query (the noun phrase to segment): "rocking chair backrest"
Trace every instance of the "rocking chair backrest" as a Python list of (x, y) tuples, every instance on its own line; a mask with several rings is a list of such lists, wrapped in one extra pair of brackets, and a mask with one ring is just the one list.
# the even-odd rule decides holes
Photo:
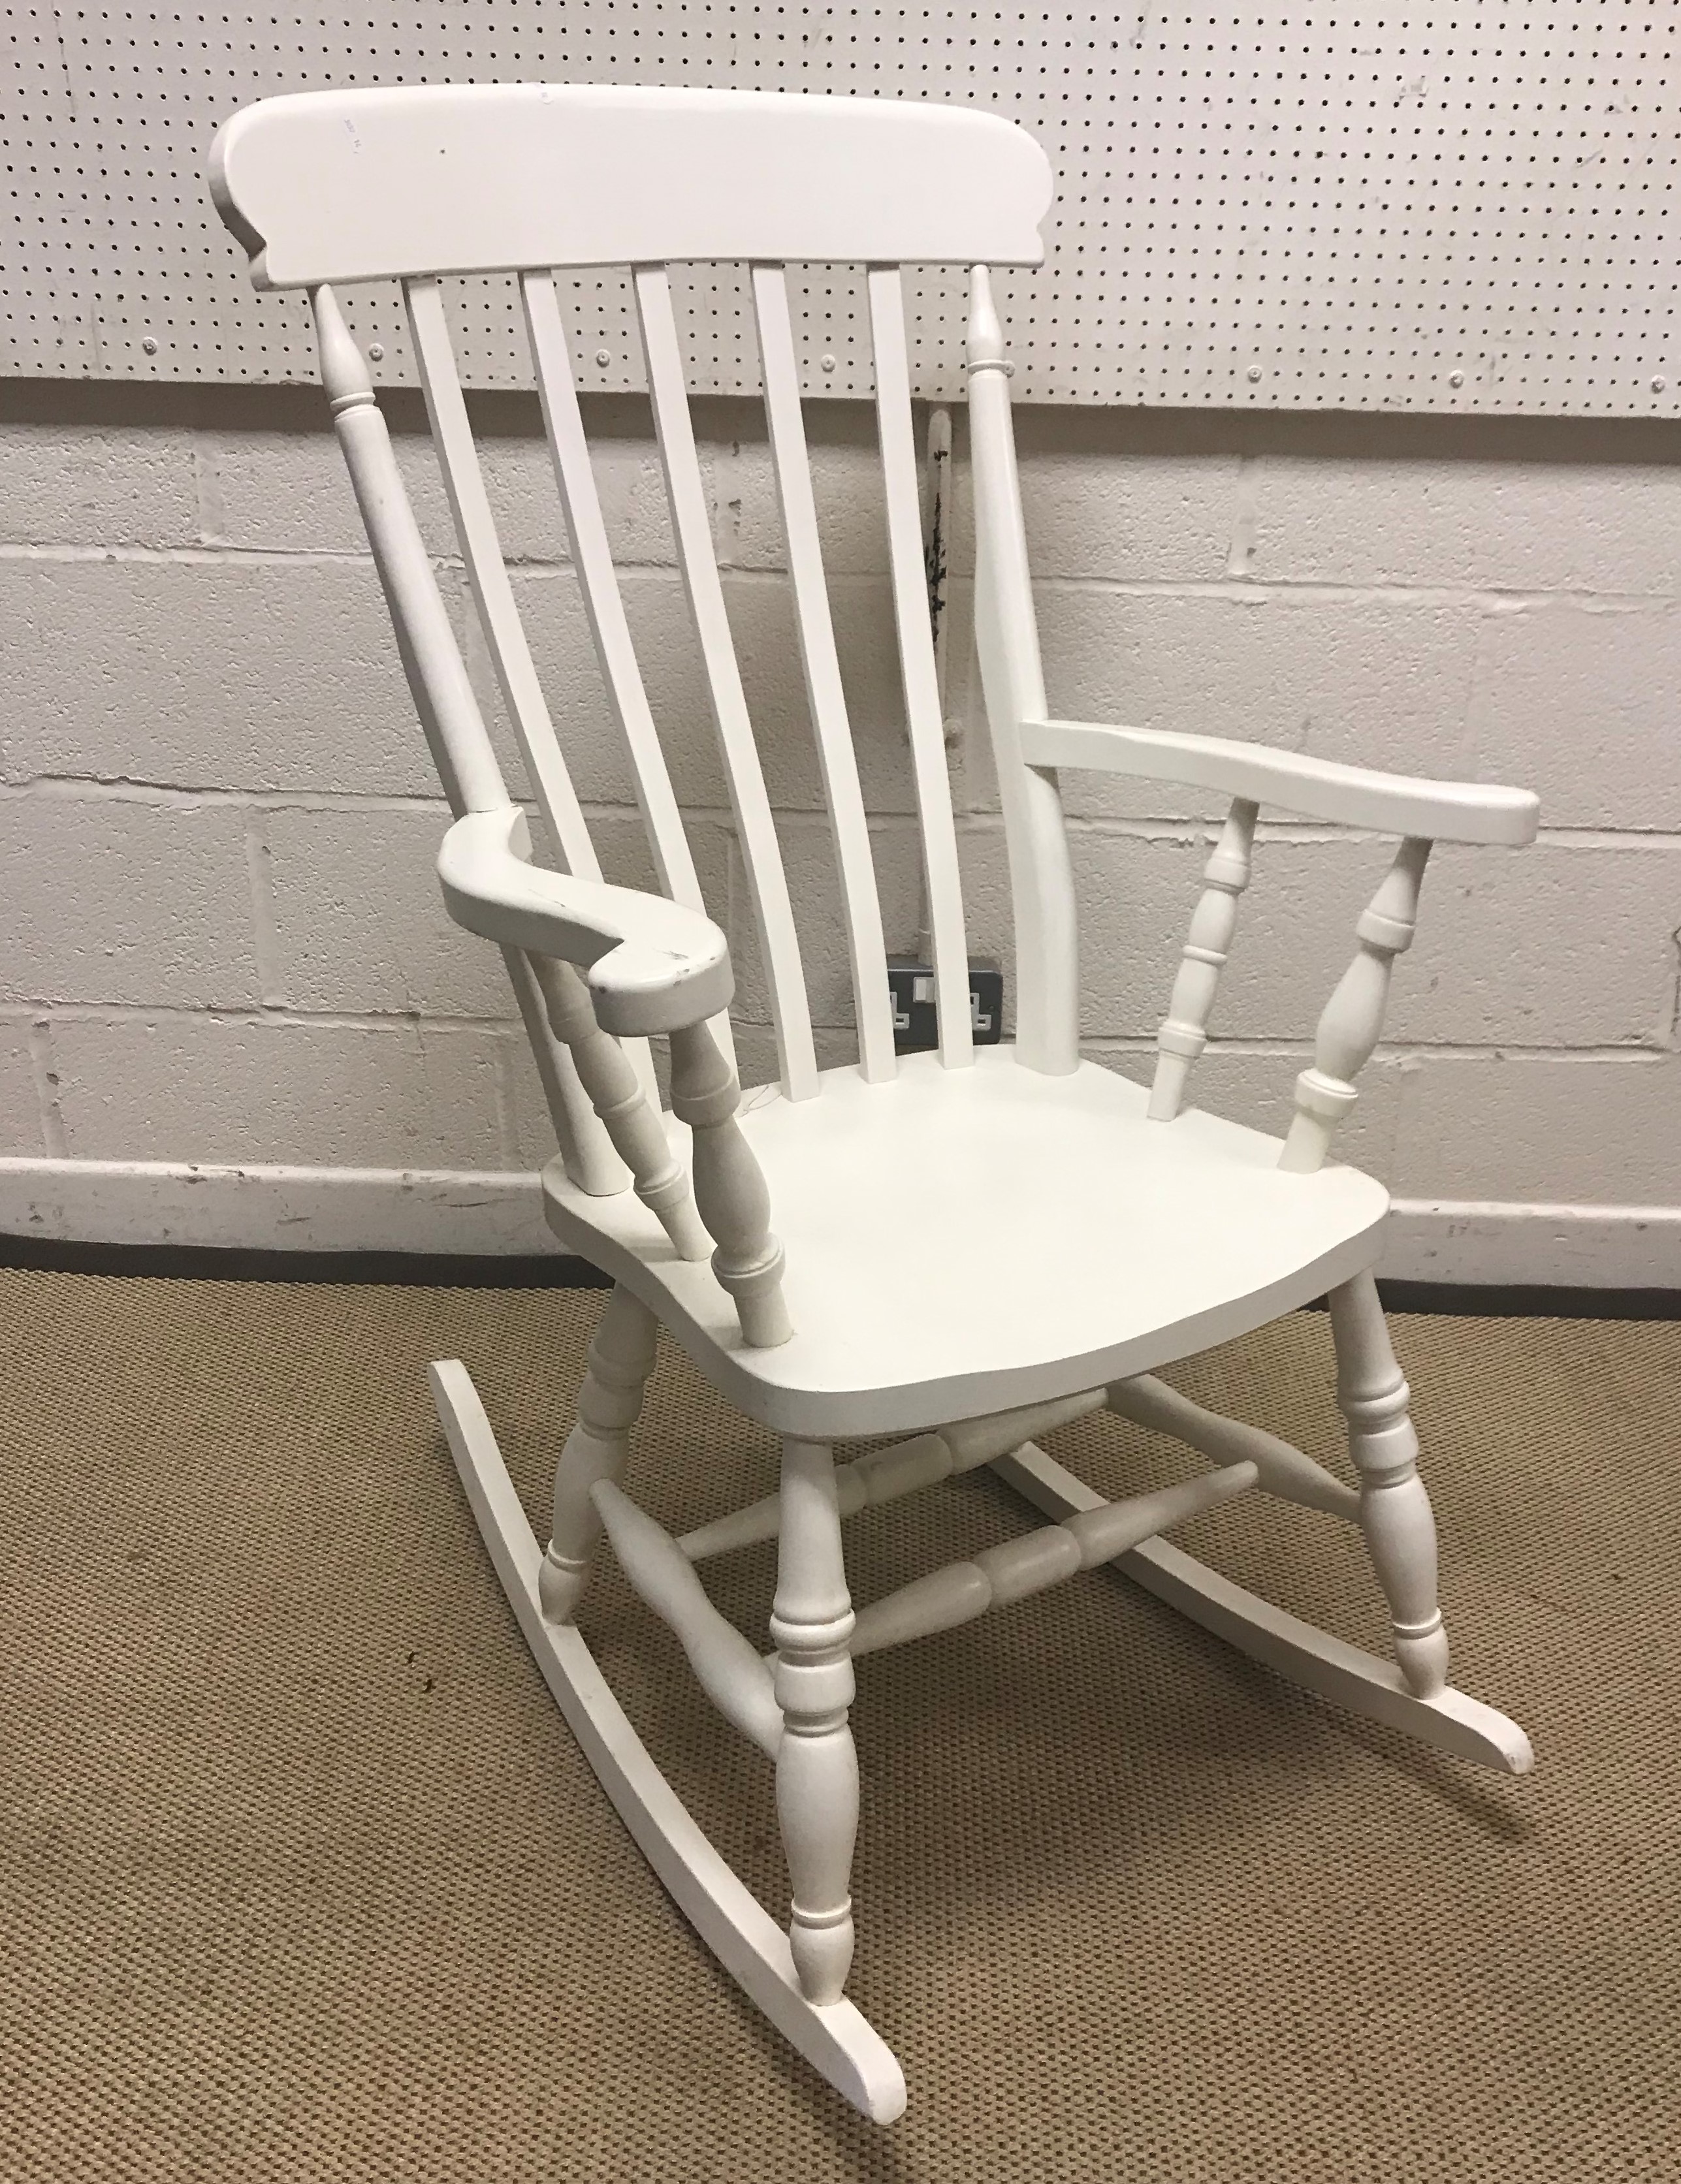
[[(678, 902), (701, 907), (697, 877), (632, 644), (598, 499), (551, 269), (629, 266), (677, 552), (700, 647), (757, 928), (785, 1096), (799, 1100), (818, 1089), (813, 1032), (788, 887), (723, 601), (692, 426), (667, 268), (674, 263), (720, 259), (749, 264), (772, 454), (785, 532), (800, 649), (839, 870), (863, 1075), (879, 1081), (896, 1072), (881, 915), (818, 539), (785, 267), (819, 261), (865, 265), (898, 651), (921, 838), (942, 1061), (955, 1067), (972, 1059), (966, 942), (923, 559), (900, 264), (955, 262), (975, 268), (973, 336), (984, 671), (991, 710), (1008, 715), (1000, 760), (1021, 941), (1019, 1057), (1041, 1068), (1074, 1067), (1072, 900), (1053, 777), (1022, 765), (1013, 722), (1043, 713), (1016, 490), (1002, 356), (985, 267), (1039, 263), (1051, 170), (1033, 139), (1001, 118), (930, 103), (688, 90), (519, 86), (335, 92), (264, 100), (226, 124), (212, 153), (210, 182), (223, 218), (250, 253), (257, 286), (313, 292), (323, 364), (419, 710), (456, 810), (506, 802), (506, 793), (379, 424), (365, 365), (331, 294), (335, 282), (399, 279), (460, 545), (498, 682), (552, 840), (573, 874), (600, 870), (548, 711), (505, 568), (455, 367), (440, 276), (516, 273), (572, 554), (612, 710), (626, 741), (659, 883)], [(542, 1066), (546, 1032), (512, 954), (509, 962)]]

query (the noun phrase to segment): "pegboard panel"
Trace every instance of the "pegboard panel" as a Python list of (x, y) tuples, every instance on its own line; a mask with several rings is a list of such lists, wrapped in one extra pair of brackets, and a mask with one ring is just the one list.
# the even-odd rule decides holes
[[(388, 14), (11, 6), (4, 146), (14, 220), (0, 257), (7, 372), (283, 382), (315, 377), (307, 311), (299, 298), (256, 298), (204, 193), (202, 163), (217, 122), (254, 97), (338, 84), (537, 80), (710, 84), (964, 100), (994, 106), (1036, 132), (1059, 171), (1047, 267), (1003, 281), (1021, 399), (1047, 402), (1681, 415), (1673, 270), (1681, 205), (1681, 6), (1670, 0), (1133, 0), (1103, 10), (673, 4), (673, 0), (410, 0)], [(688, 273), (679, 287), (696, 390), (737, 393), (757, 386), (750, 308), (737, 270)], [(862, 395), (871, 387), (857, 278), (828, 268), (801, 284), (802, 364), (810, 392)], [(640, 384), (628, 284), (594, 274), (572, 283), (567, 310), (581, 384), (603, 389)], [(461, 282), (454, 315), (465, 377), (483, 387), (528, 384), (519, 316), (509, 282)], [(930, 397), (960, 394), (961, 278), (935, 274), (909, 282), (918, 387)], [(350, 319), (391, 381), (411, 376), (394, 299), (370, 288), (346, 295)]]

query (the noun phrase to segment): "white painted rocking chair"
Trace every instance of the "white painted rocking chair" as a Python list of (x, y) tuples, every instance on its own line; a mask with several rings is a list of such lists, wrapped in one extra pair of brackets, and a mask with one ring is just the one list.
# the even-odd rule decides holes
[[(215, 199), (264, 287), (311, 292), (327, 387), (422, 722), (455, 813), (438, 863), (450, 914), (503, 949), (561, 1145), (542, 1184), (556, 1234), (615, 1279), (558, 1470), (547, 1549), (531, 1535), (464, 1367), (433, 1368), (438, 1409), (494, 1562), (545, 1676), (610, 1797), (667, 1886), (724, 1964), (820, 2072), (866, 2115), (891, 2121), (906, 2098), (896, 2059), (844, 1995), (854, 1931), (848, 1884), (859, 1794), (849, 1714), (857, 1656), (943, 1629), (1108, 1562), (1286, 1676), (1449, 1752), (1517, 1773), (1531, 1762), (1522, 1730), (1448, 1685), (1432, 1513), (1372, 1274), (1388, 1201), (1380, 1184), (1326, 1156), (1379, 1032), (1393, 958), (1408, 946), (1432, 841), (1522, 844), (1536, 830), (1536, 800), (1514, 789), (1402, 779), (1232, 742), (1047, 719), (999, 330), (986, 267), (1038, 263), (1051, 173), (1032, 139), (1000, 119), (950, 106), (695, 91), (517, 86), (332, 92), (264, 101), (226, 124), (211, 156)], [(748, 262), (808, 702), (831, 815), (856, 1004), (857, 1065), (818, 1072), (784, 869), (726, 618), (690, 422), (667, 265), (707, 259)], [(707, 918), (628, 635), (590, 466), (551, 268), (631, 267), (659, 448), (766, 966), (781, 1084), (740, 1105), (729, 1043), (725, 939)], [(785, 266), (809, 260), (866, 264), (896, 615), (932, 933), (940, 1050), (896, 1060), (878, 900), (818, 545)], [(516, 271), (575, 566), (612, 705), (628, 745), (663, 897), (606, 885), (550, 722), (502, 561), (451, 351), (440, 274)], [(968, 373), (977, 531), (976, 628), (1014, 887), (1019, 1007), (1014, 1045), (972, 1049), (964, 927), (924, 583), (900, 265), (972, 267)], [(1181, 1106), (1228, 953), (1260, 803), (1401, 838), (1328, 1006), (1282, 1141)], [(1079, 1059), (1074, 893), (1057, 774), (1089, 766), (1216, 790), (1232, 799), (1176, 973), (1150, 1091)], [(718, 1711), (772, 1759), (793, 1902), (785, 1934), (726, 1867), (660, 1774), (604, 1682), (572, 1618), (603, 1527), (634, 1589), (672, 1627)], [(333, 283), (399, 278), (466, 571), (532, 788), (568, 875), (533, 866)], [(1296, 1620), (1161, 1540), (1171, 1524), (1253, 1486), (1359, 1524), (1393, 1620), (1395, 1667)], [(780, 1495), (672, 1540), (619, 1484), (660, 1323), (740, 1410), (783, 1436)], [(1209, 1414), (1150, 1375), (1158, 1368), (1328, 1294), (1358, 1491), (1259, 1429)], [(1055, 1522), (854, 1611), (840, 1527), (852, 1512), (988, 1462)], [(1034, 1435), (1103, 1405), (1187, 1442), (1215, 1467), (1187, 1485), (1106, 1504), (1034, 1446)], [(768, 1661), (711, 1606), (694, 1568), (711, 1554), (775, 1535), (780, 1555)], [(660, 1113), (645, 1040), (669, 1037), (673, 1117)], [(913, 1435), (836, 1469), (837, 1438)]]

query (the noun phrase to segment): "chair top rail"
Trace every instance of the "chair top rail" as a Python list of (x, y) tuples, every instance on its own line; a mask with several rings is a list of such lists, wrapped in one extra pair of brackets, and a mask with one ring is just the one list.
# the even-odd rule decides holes
[(861, 1072), (868, 1082), (885, 1081), (897, 1072), (882, 922), (868, 826), (836, 649), (821, 552), (784, 267), (755, 266), (752, 286), (769, 434), (788, 549), (801, 662), (835, 847), (856, 1011)]
[(892, 592), (924, 858), (941, 1057), (947, 1067), (966, 1067), (974, 1060), (967, 953), (953, 816), (925, 573), (902, 284), (897, 266), (868, 271), (869, 313), (875, 363), (878, 424), (885, 493)]
[(1530, 792), (1500, 785), (1442, 782), (1390, 774), (1261, 746), (1181, 732), (1081, 722), (1025, 721), (1019, 725), (1023, 757), (1031, 766), (1097, 770), (1204, 788), (1337, 822), (1427, 839), (1520, 847), (1533, 839), (1539, 825), (1539, 800)]
[(655, 425), (681, 570), (700, 645), (762, 952), (784, 1092), (790, 1100), (812, 1097), (819, 1089), (808, 1001), (784, 864), (741, 682), (722, 588), (695, 440), (667, 272), (663, 266), (639, 266), (633, 276)]
[(567, 869), (579, 878), (600, 879), (600, 867), (554, 731), (506, 572), (461, 387), (440, 287), (436, 281), (426, 277), (405, 282), (405, 302), (437, 451), (460, 543), (498, 682), (527, 766), (533, 793)]
[(431, 274), (718, 260), (1039, 265), (1045, 253), (1039, 228), (1054, 188), (1048, 159), (1030, 135), (1002, 118), (957, 104), (687, 88), (521, 84), (330, 90), (259, 100), (224, 123), (209, 154), (209, 185), (221, 217), (248, 251), (260, 290)]

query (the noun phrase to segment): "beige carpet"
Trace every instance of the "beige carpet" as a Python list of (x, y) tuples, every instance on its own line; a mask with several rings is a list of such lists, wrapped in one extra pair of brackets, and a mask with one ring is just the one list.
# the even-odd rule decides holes
[[(1469, 2184), (1681, 2176), (1681, 1329), (1666, 1323), (1398, 1319), (1446, 1541), (1445, 1591), (1460, 1682), (1524, 1721), (1539, 1766), (1520, 1783), (1442, 1759), (1295, 1693), (1108, 1574), (862, 1667), (856, 1719), (865, 1776), (855, 1996), (903, 2058), (912, 2104), (890, 2133), (860, 2123), (768, 2031), (690, 1935), (613, 1818), (546, 1695), (489, 1568), (426, 1401), (424, 1362), (458, 1353), (475, 1373), (529, 1506), (537, 1510), (601, 1295), (112, 1279), (0, 1273), (0, 2175), (71, 2184), (81, 2179), (824, 2180), (1198, 2180), (1198, 2184)], [(583, 1618), (633, 1717), (723, 1851), (773, 1904), (781, 1893), (767, 1767), (708, 1714), (669, 1638), (608, 1576)], [(772, 1485), (772, 1451), (673, 1353), (663, 1356), (634, 1462), (634, 1487), (674, 1529)], [(1223, 1566), (1370, 1643), (1382, 1635), (1354, 1537), (1330, 1520), (1249, 1502), (1203, 1528)], [(1172, 1377), (1338, 1462), (1325, 1318), (1304, 1315)], [(986, 1478), (861, 1518), (850, 1534), (859, 1598), (1031, 1520)], [(1054, 1452), (1103, 1488), (1186, 1467), (1142, 1435), (1103, 1420), (1053, 1437)], [(715, 1566), (721, 1605), (760, 1630), (771, 1590), (768, 1550)]]

